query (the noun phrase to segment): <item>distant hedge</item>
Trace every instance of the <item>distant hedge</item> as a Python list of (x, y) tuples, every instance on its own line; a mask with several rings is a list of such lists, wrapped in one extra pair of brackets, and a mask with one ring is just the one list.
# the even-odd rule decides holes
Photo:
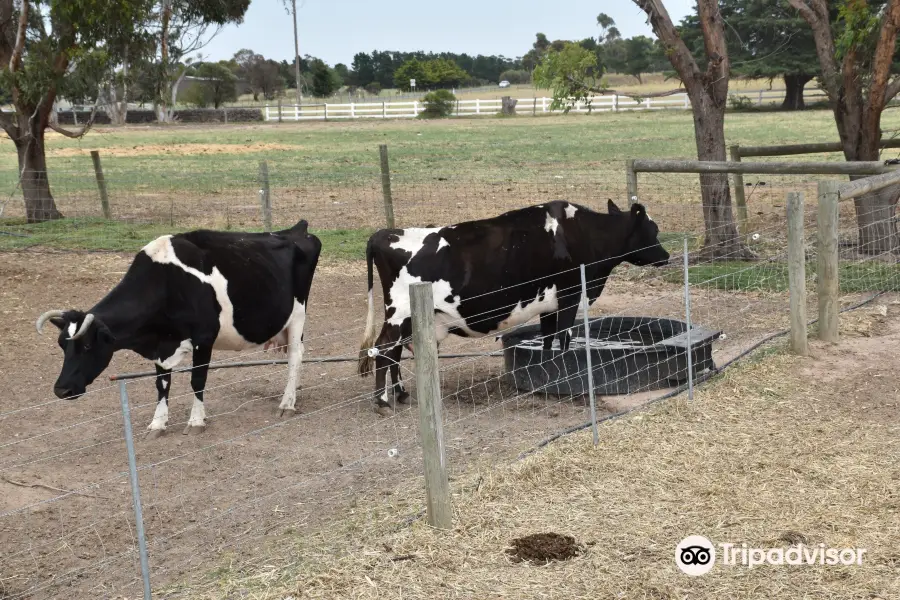
[[(175, 110), (175, 118), (177, 122), (188, 123), (219, 122), (225, 122), (227, 113), (227, 122), (254, 122), (263, 121), (262, 109), (253, 108), (204, 109), (196, 108), (194, 109)], [(152, 110), (140, 109), (128, 111), (126, 121), (130, 124), (143, 124), (156, 122), (156, 115)], [(74, 125), (76, 114), (78, 124), (84, 124), (90, 117), (90, 111), (75, 111), (74, 116), (72, 111), (60, 111), (58, 115), (58, 123), (65, 125)], [(94, 124), (108, 125), (112, 122), (104, 111), (98, 111), (95, 116)]]

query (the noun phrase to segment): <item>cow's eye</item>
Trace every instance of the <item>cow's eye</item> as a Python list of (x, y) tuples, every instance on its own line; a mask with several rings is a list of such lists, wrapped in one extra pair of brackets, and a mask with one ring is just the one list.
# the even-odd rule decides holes
[(86, 344), (83, 345), (83, 349), (86, 351), (90, 351), (91, 349), (91, 345), (86, 343)]

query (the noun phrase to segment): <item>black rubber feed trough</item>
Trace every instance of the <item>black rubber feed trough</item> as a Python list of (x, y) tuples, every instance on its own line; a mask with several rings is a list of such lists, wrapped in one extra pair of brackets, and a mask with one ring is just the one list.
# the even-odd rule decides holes
[[(595, 394), (607, 395), (627, 394), (678, 386), (688, 381), (686, 322), (654, 317), (604, 317), (590, 320), (590, 344)], [(506, 371), (520, 391), (536, 391), (559, 396), (588, 394), (584, 325), (573, 327), (569, 351), (561, 354), (558, 339), (554, 339), (552, 348), (547, 355), (543, 352), (540, 325), (536, 324), (519, 328), (501, 337)], [(694, 325), (691, 329), (691, 341), (694, 376), (715, 368), (712, 356), (712, 344), (722, 333)]]

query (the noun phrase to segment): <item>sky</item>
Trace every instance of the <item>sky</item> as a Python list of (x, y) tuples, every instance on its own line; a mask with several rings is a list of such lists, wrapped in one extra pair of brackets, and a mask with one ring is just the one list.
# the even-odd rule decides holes
[[(604, 12), (613, 18), (623, 36), (653, 35), (643, 12), (629, 0), (452, 0), (298, 0), (299, 54), (317, 56), (330, 64), (343, 63), (349, 66), (355, 53), (375, 50), (428, 51), (492, 55), (521, 56), (531, 47), (536, 32), (545, 33), (549, 39), (579, 39), (598, 36), (597, 14)], [(201, 52), (206, 60), (230, 59), (238, 49), (247, 48), (268, 58), (291, 61), (293, 56), (293, 26), (281, 0), (252, 0), (242, 25), (226, 26)], [(695, 0), (664, 0), (674, 23), (691, 12)]]

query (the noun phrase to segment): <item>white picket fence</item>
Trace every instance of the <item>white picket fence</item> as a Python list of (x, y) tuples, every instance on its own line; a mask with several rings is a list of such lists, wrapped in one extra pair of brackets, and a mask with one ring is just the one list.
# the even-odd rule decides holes
[[(401, 101), (397, 102), (376, 102), (329, 104), (317, 104), (265, 106), (264, 115), (266, 121), (289, 121), (372, 118), (379, 119), (415, 118), (426, 109), (422, 101)], [(638, 100), (615, 94), (594, 97), (590, 104), (578, 101), (569, 111), (578, 113), (643, 110), (691, 109), (687, 94), (682, 94)], [(501, 111), (502, 99), (457, 100), (451, 116), (466, 117), (484, 115), (495, 115)], [(517, 99), (516, 114), (532, 114), (563, 113), (563, 109), (552, 110), (552, 98), (543, 97)], [(755, 105), (779, 103), (784, 99), (784, 90), (761, 90), (749, 92), (733, 92), (731, 96), (745, 96)], [(807, 101), (825, 99), (824, 93), (819, 90), (809, 90), (805, 95)]]

